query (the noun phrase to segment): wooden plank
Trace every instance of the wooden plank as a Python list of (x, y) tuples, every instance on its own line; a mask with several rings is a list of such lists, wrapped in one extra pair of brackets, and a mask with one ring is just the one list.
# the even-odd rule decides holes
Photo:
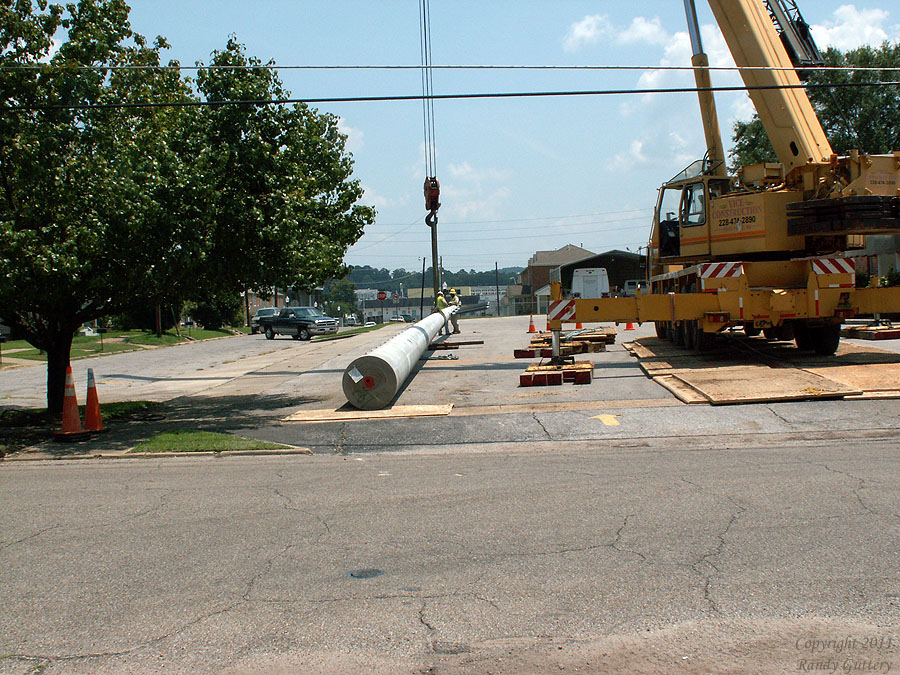
[(832, 380), (804, 370), (789, 368), (770, 368), (766, 366), (725, 366), (714, 369), (698, 370), (679, 370), (672, 375), (702, 393), (713, 405), (743, 403), (752, 403), (833, 398), (862, 394), (861, 390), (850, 388)]
[(677, 398), (684, 403), (689, 404), (709, 404), (709, 399), (689, 385), (672, 375), (661, 375), (653, 378), (658, 383), (669, 391)]
[(449, 415), (452, 409), (452, 403), (442, 405), (419, 405), (393, 406), (385, 409), (365, 411), (351, 408), (349, 406), (335, 410), (300, 410), (286, 417), (282, 421), (291, 422), (315, 422), (348, 421), (374, 419)]

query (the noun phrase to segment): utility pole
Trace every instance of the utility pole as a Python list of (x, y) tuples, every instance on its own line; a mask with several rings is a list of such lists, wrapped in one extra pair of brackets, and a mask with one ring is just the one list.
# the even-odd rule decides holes
[(433, 225), (431, 227), (432, 249), (433, 273), (433, 292), (434, 290), (433, 301), (436, 307), (437, 295), (440, 289), (439, 263), (437, 235), (437, 217), (435, 217)]
[(499, 279), (498, 264), (495, 260), (495, 281), (496, 289), (497, 311), (497, 315), (499, 318), (501, 311), (500, 301), (499, 284)]
[[(422, 262), (423, 263), (422, 268), (421, 293), (420, 291), (420, 313), (419, 318), (420, 320), (424, 319), (424, 291), (425, 281), (426, 261), (426, 257), (423, 257)], [(435, 298), (436, 301), (436, 295)]]

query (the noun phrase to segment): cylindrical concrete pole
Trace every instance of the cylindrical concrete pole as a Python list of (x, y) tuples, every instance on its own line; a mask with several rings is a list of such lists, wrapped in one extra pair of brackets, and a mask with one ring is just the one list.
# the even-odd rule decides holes
[(436, 311), (368, 353), (356, 359), (348, 366), (343, 375), (342, 388), (348, 402), (362, 410), (374, 410), (383, 408), (391, 402), (428, 346), (457, 308), (451, 307), (441, 311)]

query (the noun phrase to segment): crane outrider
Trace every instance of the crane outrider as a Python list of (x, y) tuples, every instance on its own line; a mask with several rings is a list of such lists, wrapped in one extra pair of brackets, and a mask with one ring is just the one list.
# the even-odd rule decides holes
[(763, 331), (768, 338), (796, 341), (798, 349), (833, 355), (839, 345), (841, 321), (856, 315), (900, 312), (900, 288), (856, 288), (854, 260), (845, 253), (865, 246), (865, 235), (900, 233), (900, 152), (874, 156), (855, 149), (842, 156), (835, 154), (805, 92), (796, 69), (821, 64), (821, 58), (793, 0), (708, 0), (779, 161), (741, 167), (735, 176), (728, 176), (710, 81), (707, 57), (703, 52), (693, 0), (684, 0), (693, 51), (693, 63), (707, 148), (705, 155), (660, 187), (648, 248), (649, 292), (632, 298), (598, 299), (565, 299), (558, 283), (552, 284), (548, 326), (557, 338), (563, 322), (614, 321), (655, 322), (657, 334), (689, 349), (702, 350), (709, 346), (714, 333), (735, 325), (752, 335)]

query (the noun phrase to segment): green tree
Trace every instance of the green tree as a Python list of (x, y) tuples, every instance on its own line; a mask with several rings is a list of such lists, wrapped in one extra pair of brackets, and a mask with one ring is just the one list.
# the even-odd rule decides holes
[[(811, 87), (806, 91), (833, 149), (840, 154), (855, 148), (874, 155), (892, 152), (900, 148), (900, 126), (890, 122), (900, 118), (900, 89), (896, 86), (874, 86), (870, 87)], [(778, 161), (761, 121), (755, 114), (750, 121), (737, 121), (734, 125), (732, 138), (734, 145), (730, 155), (732, 171), (747, 164)], [(900, 44), (885, 43), (877, 48), (866, 46), (845, 52), (830, 47), (823, 55), (827, 66), (843, 67), (894, 68), (900, 67)], [(896, 81), (896, 74), (889, 71), (810, 71), (809, 84), (840, 84), (876, 81)]]
[[(41, 2), (36, 12), (29, 0), (0, 5), (2, 106), (20, 109), (1, 111), (0, 168), (4, 199), (0, 203), (0, 302), (4, 319), (12, 324), (34, 345), (48, 354), (47, 406), (53, 414), (61, 410), (65, 375), (73, 334), (82, 322), (126, 310), (139, 297), (150, 298), (179, 281), (172, 267), (185, 252), (172, 248), (191, 223), (180, 221), (165, 209), (167, 202), (176, 199), (182, 162), (167, 142), (168, 131), (189, 112), (183, 109), (137, 110), (84, 107), (113, 102), (184, 99), (189, 93), (176, 70), (108, 70), (121, 65), (159, 65), (159, 53), (166, 45), (162, 38), (150, 45), (129, 30), (127, 5), (120, 0), (85, 0), (64, 9)], [(52, 36), (61, 25), (69, 35), (45, 68), (40, 63), (48, 57)]]
[[(325, 313), (336, 317), (342, 315), (352, 314), (358, 312), (358, 305), (355, 292), (356, 288), (355, 284), (347, 278), (333, 280), (326, 285), (323, 297), (323, 302), (325, 306)], [(340, 310), (336, 309), (340, 306)]]
[[(41, 2), (36, 9), (29, 0), (0, 0), (0, 107), (0, 190), (0, 314), (32, 343), (48, 352), (47, 400), (51, 414), (60, 412), (73, 333), (82, 322), (164, 300), (204, 300), (249, 288), (261, 290), (288, 277), (299, 285), (314, 286), (339, 273), (344, 252), (374, 219), (373, 210), (355, 205), (362, 193), (357, 181), (351, 181), (352, 163), (333, 117), (304, 107), (258, 104), (121, 108), (103, 104), (161, 104), (192, 99), (192, 87), (175, 69), (114, 69), (119, 66), (159, 66), (165, 39), (157, 38), (152, 45), (131, 30), (124, 0), (83, 0), (64, 9)], [(271, 69), (201, 69), (195, 87), (208, 103), (288, 98)], [(257, 65), (233, 39), (212, 58), (212, 65)], [(57, 27), (67, 28), (67, 39), (44, 67)]]

